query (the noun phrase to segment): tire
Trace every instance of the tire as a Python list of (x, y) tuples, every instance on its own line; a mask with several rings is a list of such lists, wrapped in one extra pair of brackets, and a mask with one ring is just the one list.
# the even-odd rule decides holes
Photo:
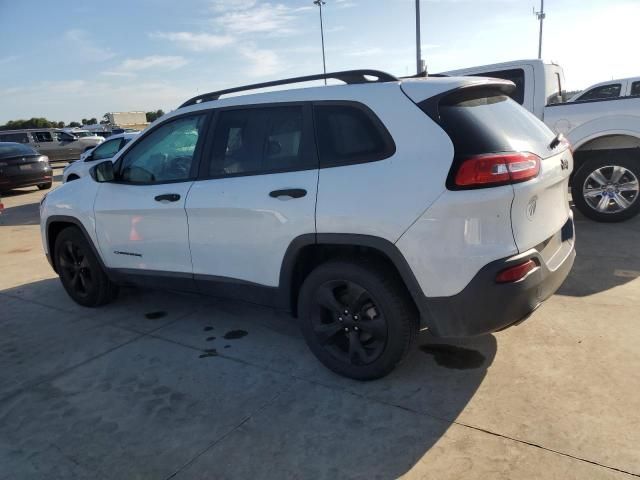
[(71, 298), (80, 305), (88, 307), (95, 307), (107, 304), (117, 298), (118, 288), (106, 275), (100, 263), (96, 257), (88, 241), (80, 230), (76, 227), (67, 227), (59, 233), (55, 241), (54, 254), (55, 264), (63, 286)]
[(624, 152), (603, 151), (602, 157), (587, 160), (579, 169), (572, 180), (572, 196), (575, 204), (579, 211), (590, 219), (601, 222), (619, 222), (627, 220), (637, 215), (640, 210), (640, 193), (639, 189), (640, 171), (640, 158), (634, 159), (631, 155)]
[(38, 189), (41, 190), (47, 190), (51, 188), (52, 186), (52, 182), (50, 182), (46, 183), (37, 185)]
[(326, 367), (338, 374), (358, 380), (373, 380), (387, 375), (404, 359), (410, 350), (417, 332), (417, 313), (404, 287), (396, 274), (378, 266), (367, 264), (366, 260), (360, 263), (335, 260), (322, 264), (312, 271), (304, 281), (299, 294), (299, 315), (302, 331), (309, 348)]

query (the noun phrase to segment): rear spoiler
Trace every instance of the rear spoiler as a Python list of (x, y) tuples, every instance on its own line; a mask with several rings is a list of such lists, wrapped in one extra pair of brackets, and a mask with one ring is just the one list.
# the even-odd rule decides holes
[(509, 96), (515, 91), (516, 87), (514, 83), (510, 81), (492, 78), (490, 82), (476, 83), (472, 83), (455, 88), (426, 99), (418, 103), (418, 106), (433, 120), (437, 123), (440, 123), (439, 105), (453, 104), (470, 99), (477, 98), (484, 96), (493, 96), (497, 94), (501, 94)]

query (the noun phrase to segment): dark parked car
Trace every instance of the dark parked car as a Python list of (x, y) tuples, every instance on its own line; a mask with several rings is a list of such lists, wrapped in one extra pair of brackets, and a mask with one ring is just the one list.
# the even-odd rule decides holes
[(28, 145), (10, 142), (0, 142), (0, 191), (5, 191), (14, 188), (30, 186), (37, 186), (40, 190), (49, 189), (52, 185), (52, 170), (49, 164), (49, 157), (39, 154), (35, 149)]

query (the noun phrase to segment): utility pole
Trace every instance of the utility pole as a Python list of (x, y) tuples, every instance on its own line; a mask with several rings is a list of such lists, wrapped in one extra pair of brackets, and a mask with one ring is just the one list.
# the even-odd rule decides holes
[[(323, 22), (322, 7), (327, 3), (323, 0), (314, 0), (313, 3), (319, 7), (320, 26), (321, 32), (322, 51), (323, 65), (323, 71), (326, 77), (326, 65), (325, 48), (324, 41)], [(327, 84), (327, 80), (325, 76), (324, 81), (325, 85)]]
[(420, 13), (420, 0), (415, 0), (416, 18), (416, 73), (420, 75), (423, 71), (423, 66), (421, 52), (421, 36)]
[(534, 12), (536, 15), (540, 23), (539, 28), (539, 40), (538, 55), (538, 59), (542, 59), (542, 44), (543, 26), (543, 22), (545, 18), (544, 5), (544, 0), (541, 0), (540, 12)]

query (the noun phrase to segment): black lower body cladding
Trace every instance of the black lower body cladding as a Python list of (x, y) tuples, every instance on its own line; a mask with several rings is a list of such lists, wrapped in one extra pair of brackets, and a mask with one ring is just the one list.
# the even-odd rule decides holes
[[(460, 337), (481, 335), (501, 330), (524, 320), (544, 301), (556, 292), (568, 275), (573, 265), (576, 256), (573, 229), (573, 219), (570, 218), (558, 235), (562, 237), (561, 247), (553, 254), (553, 261), (546, 262), (544, 249), (535, 248), (514, 256), (492, 262), (482, 268), (465, 288), (458, 294), (448, 297), (425, 297), (424, 302), (430, 318), (426, 319), (427, 326), (434, 335), (442, 337)], [(506, 268), (520, 264), (532, 258), (539, 266), (521, 280), (511, 283), (496, 283), (496, 275)]]

